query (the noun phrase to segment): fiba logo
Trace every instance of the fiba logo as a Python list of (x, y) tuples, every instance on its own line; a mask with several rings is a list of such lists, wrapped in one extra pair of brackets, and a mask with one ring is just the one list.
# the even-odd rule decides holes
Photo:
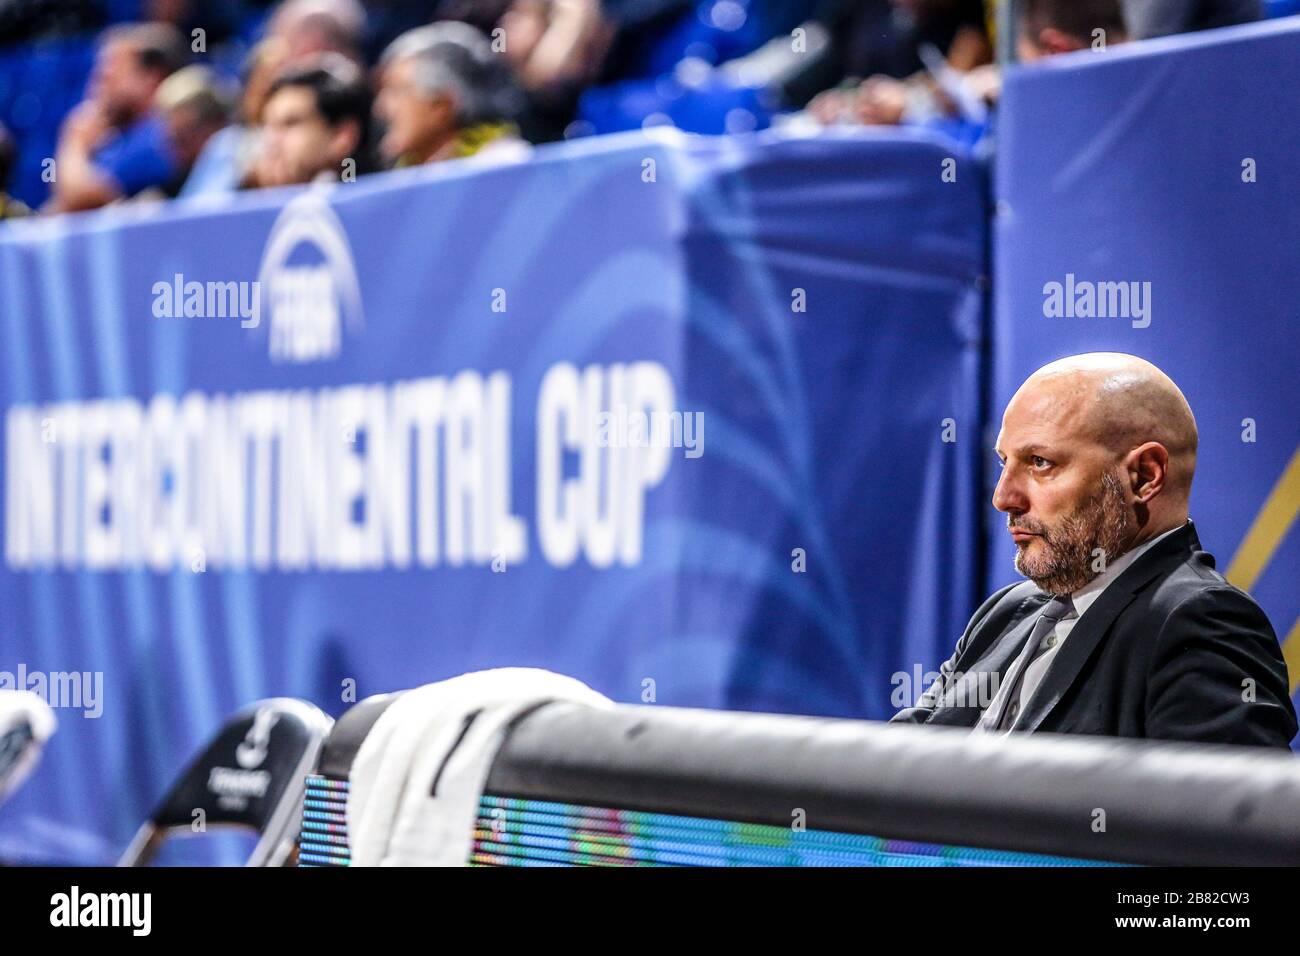
[(313, 189), (289, 201), (273, 224), (262, 259), (258, 278), (264, 316), (269, 315), (268, 347), (271, 360), (278, 363), (301, 363), (325, 360), (340, 355), (344, 322), (353, 333), (361, 329), (363, 320), (360, 290), (354, 261), (343, 226), (327, 202), (323, 190)]
[(264, 707), (256, 713), (252, 723), (243, 741), (237, 746), (235, 754), (237, 762), (242, 769), (249, 770), (260, 766), (266, 758), (268, 750), (271, 730), (278, 720), (278, 713)]

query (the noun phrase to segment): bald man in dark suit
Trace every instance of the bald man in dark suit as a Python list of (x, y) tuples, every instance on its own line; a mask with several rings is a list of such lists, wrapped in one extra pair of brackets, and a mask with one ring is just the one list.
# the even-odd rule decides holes
[(1261, 607), (1217, 573), (1213, 556), (1203, 550), (1187, 511), (1199, 437), (1191, 408), (1173, 381), (1150, 362), (1119, 353), (1090, 353), (1057, 361), (1034, 373), (1014, 395), (1005, 412), (996, 448), (1003, 470), (993, 498), (1017, 546), (1016, 569), (1029, 580), (999, 589), (976, 611), (935, 683), (893, 721), (968, 727), (978, 733), (1057, 732), (1287, 748), (1298, 730), (1287, 671), (1275, 633)]

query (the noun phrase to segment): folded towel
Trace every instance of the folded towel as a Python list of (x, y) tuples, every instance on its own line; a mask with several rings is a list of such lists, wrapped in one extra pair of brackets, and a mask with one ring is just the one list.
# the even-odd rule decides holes
[(471, 849), (478, 805), (490, 768), (511, 721), (523, 712), (551, 699), (572, 701), (610, 708), (613, 702), (576, 679), (534, 668), (502, 668), (471, 673), (414, 689), (399, 696), (379, 718), (359, 748), (351, 769), (347, 821), (353, 866), (466, 865)]
[(44, 745), (56, 730), (57, 722), (53, 711), (43, 698), (29, 691), (0, 690), (0, 803), (8, 793), (15, 791), (35, 766)]

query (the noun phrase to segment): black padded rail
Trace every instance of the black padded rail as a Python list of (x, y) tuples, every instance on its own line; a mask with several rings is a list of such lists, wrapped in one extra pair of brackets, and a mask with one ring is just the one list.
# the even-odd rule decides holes
[(1173, 865), (1300, 865), (1300, 760), (1286, 752), (1046, 734), (992, 738), (959, 729), (648, 706), (619, 706), (611, 710), (554, 701), (518, 722), (497, 756), (486, 785), (487, 794), (787, 826), (802, 808), (807, 828), (868, 834), (889, 838), (1134, 863)]
[(397, 698), (398, 694), (386, 694), (369, 697), (359, 702), (343, 714), (335, 723), (322, 748), (316, 769), (318, 774), (337, 779), (347, 779), (353, 762), (362, 742), (382, 714)]

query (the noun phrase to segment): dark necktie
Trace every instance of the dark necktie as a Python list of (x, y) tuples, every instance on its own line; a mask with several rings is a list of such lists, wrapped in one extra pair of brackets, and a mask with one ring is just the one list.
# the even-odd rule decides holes
[(1019, 715), (1020, 703), (1018, 699), (1021, 681), (1025, 671), (1033, 660), (1047, 649), (1046, 639), (1052, 634), (1057, 623), (1073, 612), (1072, 598), (1069, 594), (1054, 597), (1044, 605), (1031, 633), (1020, 654), (1005, 675), (1004, 680), (1008, 686), (1007, 692), (998, 703), (997, 712), (986, 714), (987, 720), (981, 719), (981, 726), (989, 730), (1007, 730)]

